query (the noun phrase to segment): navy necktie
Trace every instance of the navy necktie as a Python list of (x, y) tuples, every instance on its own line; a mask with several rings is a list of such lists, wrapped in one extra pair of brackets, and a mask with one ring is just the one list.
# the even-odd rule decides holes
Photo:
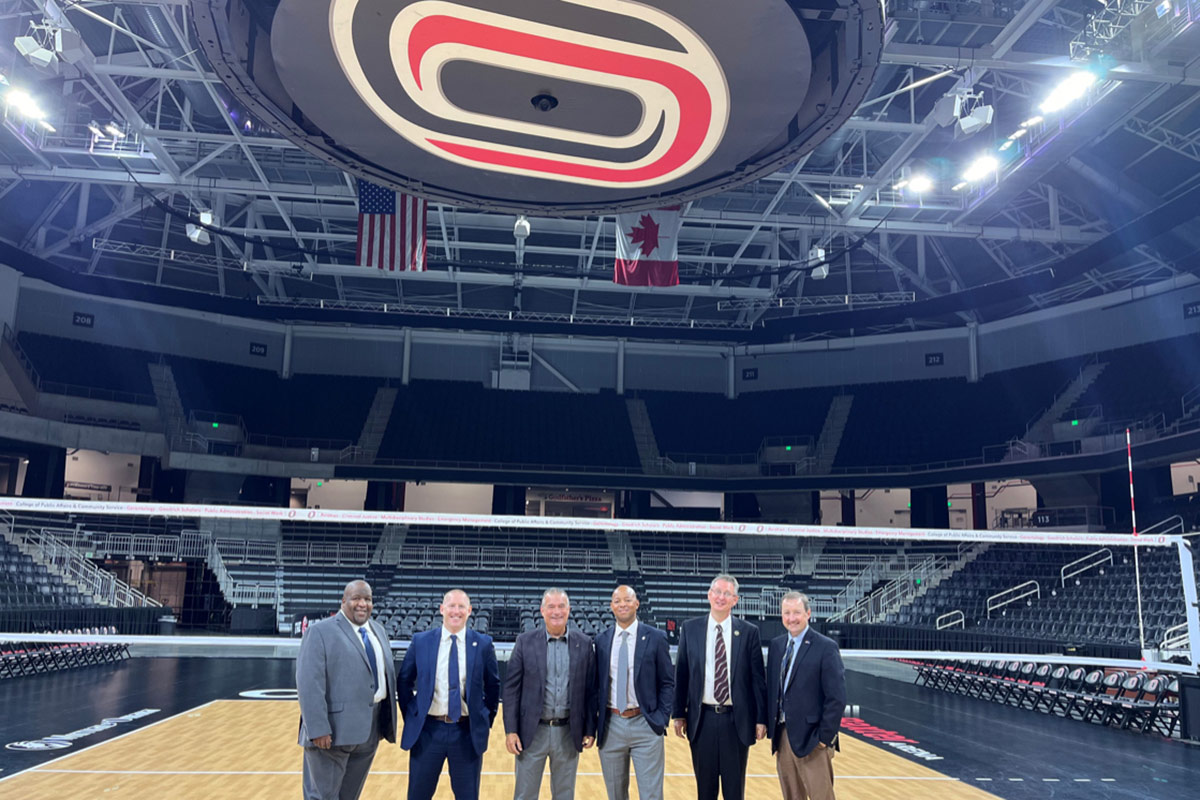
[(462, 715), (459, 658), (457, 639), (457, 635), (453, 634), (450, 637), (450, 649), (448, 669), (448, 717), (451, 722), (458, 722)]
[(377, 690), (379, 686), (379, 681), (378, 666), (374, 649), (371, 645), (365, 625), (359, 629), (364, 646), (372, 675), (373, 689)]

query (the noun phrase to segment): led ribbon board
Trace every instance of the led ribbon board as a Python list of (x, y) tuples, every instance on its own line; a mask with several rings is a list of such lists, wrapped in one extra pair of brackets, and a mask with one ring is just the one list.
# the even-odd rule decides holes
[(752, 181), (809, 151), (848, 119), (868, 89), (883, 47), (880, 1), (742, 0), (734, 4), (680, 0), (192, 0), (199, 40), (220, 77), (250, 111), (298, 145), (368, 180), (446, 202), (517, 212), (579, 214), (667, 206)]

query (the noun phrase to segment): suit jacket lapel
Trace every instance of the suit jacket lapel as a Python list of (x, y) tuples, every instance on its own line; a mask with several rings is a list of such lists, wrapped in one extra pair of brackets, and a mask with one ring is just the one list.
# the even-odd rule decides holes
[(436, 688), (437, 661), (441, 638), (441, 627), (430, 632), (430, 644), (420, 656), (423, 662), (422, 668), (418, 673), (428, 681), (431, 697)]
[(366, 649), (363, 644), (362, 640), (346, 617), (339, 612), (337, 616), (337, 623), (339, 627), (361, 657), (363, 664), (370, 670), (370, 664), (367, 658)]
[(785, 691), (791, 687), (792, 679), (796, 674), (811, 648), (812, 640), (808, 634), (806, 634), (797, 652), (794, 657), (794, 662), (790, 674), (785, 679)]
[(476, 655), (478, 634), (471, 630), (464, 629), (463, 644), (466, 649), (466, 672), (462, 697), (464, 704), (468, 697), (477, 660)]
[(730, 657), (729, 680), (731, 690), (738, 675), (742, 654), (740, 622), (737, 618), (730, 617), (730, 637), (731, 641), (727, 642)]

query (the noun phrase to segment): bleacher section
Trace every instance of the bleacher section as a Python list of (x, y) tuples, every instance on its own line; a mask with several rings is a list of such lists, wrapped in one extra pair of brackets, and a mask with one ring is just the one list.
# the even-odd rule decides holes
[(28, 609), (46, 607), (92, 605), (91, 598), (81, 594), (75, 586), (67, 583), (59, 576), (51, 573), (43, 566), (34, 562), (31, 557), (22, 553), (8, 541), (0, 540), (0, 609)]
[(714, 394), (668, 392), (642, 392), (638, 394), (645, 402), (660, 451), (665, 455), (735, 455), (756, 453), (767, 437), (819, 436), (835, 390), (831, 387), (801, 390), (748, 392), (733, 400)]
[(21, 331), (17, 337), (17, 341), (36, 369), (43, 384), (42, 389), (51, 393), (80, 394), (83, 388), (101, 389), (116, 395), (107, 399), (144, 405), (155, 405), (154, 393), (146, 363), (159, 359), (157, 355), (143, 350), (105, 345)]
[(461, 382), (417, 381), (400, 390), (378, 454), (380, 460), (471, 462), (605, 467), (637, 469), (641, 468), (623, 400), (612, 393), (589, 394), (501, 391)]
[(1149, 344), (1119, 349), (1098, 354), (1098, 360), (1108, 365), (1077, 403), (1081, 407), (1101, 405), (1106, 423), (1137, 421), (1160, 415), (1168, 425), (1181, 415), (1180, 397), (1200, 383), (1200, 336), (1186, 336)]
[(272, 371), (189, 358), (171, 357), (170, 362), (185, 411), (206, 411), (242, 417), (247, 433), (264, 436), (338, 440), (350, 444), (358, 438), (380, 382), (372, 378), (344, 376), (295, 375), (285, 380)]

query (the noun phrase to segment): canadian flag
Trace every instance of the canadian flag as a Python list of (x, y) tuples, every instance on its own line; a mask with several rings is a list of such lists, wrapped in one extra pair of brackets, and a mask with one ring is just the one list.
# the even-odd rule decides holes
[(674, 206), (663, 209), (617, 214), (616, 255), (614, 283), (636, 286), (673, 286), (679, 284), (678, 267), (678, 236), (681, 226), (681, 206)]

